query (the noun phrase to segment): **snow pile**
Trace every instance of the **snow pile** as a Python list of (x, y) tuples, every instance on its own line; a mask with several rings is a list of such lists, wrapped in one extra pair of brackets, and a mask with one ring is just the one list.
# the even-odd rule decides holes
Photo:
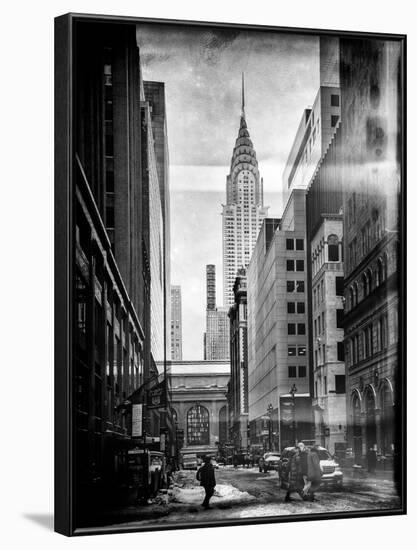
[[(230, 485), (217, 485), (213, 496), (210, 503), (214, 504), (219, 503), (245, 502), (254, 499), (255, 497), (246, 492), (243, 492)], [(201, 504), (204, 498), (205, 493), (203, 487), (195, 486), (186, 488), (174, 487), (173, 489), (172, 500), (175, 502), (187, 504)]]

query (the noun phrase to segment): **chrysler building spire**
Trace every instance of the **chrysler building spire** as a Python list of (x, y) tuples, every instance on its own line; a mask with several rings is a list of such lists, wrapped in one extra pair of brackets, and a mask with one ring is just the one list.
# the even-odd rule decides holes
[(233, 286), (239, 269), (247, 267), (263, 220), (267, 215), (268, 208), (263, 206), (263, 190), (262, 179), (259, 174), (258, 163), (255, 150), (247, 127), (245, 111), (244, 75), (242, 71), (241, 106), (241, 113), (239, 129), (232, 155), (229, 173), (226, 184), (226, 203), (223, 207), (223, 278), (224, 306), (232, 305), (234, 300)]
[(242, 72), (242, 100), (241, 115), (244, 119), (245, 117), (245, 104), (244, 87), (244, 72)]

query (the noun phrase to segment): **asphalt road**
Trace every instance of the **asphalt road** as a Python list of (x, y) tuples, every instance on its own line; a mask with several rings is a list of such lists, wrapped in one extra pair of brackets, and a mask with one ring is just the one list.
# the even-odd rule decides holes
[[(388, 478), (380, 478), (356, 479), (346, 476), (343, 490), (320, 488), (316, 495), (318, 502), (306, 502), (294, 493), (292, 502), (284, 503), (285, 491), (280, 488), (277, 472), (259, 473), (258, 469), (231, 468), (227, 467), (216, 470), (216, 479), (218, 491), (212, 499), (210, 510), (201, 509), (202, 489), (195, 477), (195, 471), (182, 471), (177, 473), (174, 490), (170, 497), (170, 502), (164, 505), (152, 505), (146, 509), (146, 516), (138, 509), (137, 521), (130, 521), (119, 525), (135, 527), (170, 524), (187, 525), (191, 522), (210, 522), (228, 519), (254, 518), (300, 514), (313, 514), (343, 512), (360, 512), (399, 509), (400, 501), (393, 482)], [(152, 511), (156, 511), (154, 517)]]

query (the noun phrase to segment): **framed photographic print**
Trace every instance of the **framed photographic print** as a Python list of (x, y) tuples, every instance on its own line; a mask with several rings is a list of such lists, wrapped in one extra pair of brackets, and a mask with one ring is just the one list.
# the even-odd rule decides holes
[(405, 36), (213, 23), (70, 14), (55, 19), (55, 111), (56, 115), (55, 214), (56, 271), (55, 284), (55, 529), (62, 534), (74, 535), (399, 514), (406, 512), (405, 470)]

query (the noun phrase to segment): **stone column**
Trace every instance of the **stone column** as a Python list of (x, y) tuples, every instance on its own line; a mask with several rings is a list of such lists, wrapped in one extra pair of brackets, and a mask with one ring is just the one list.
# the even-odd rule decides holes
[(365, 459), (367, 454), (367, 443), (366, 430), (367, 416), (365, 412), (361, 412), (361, 427), (362, 447), (362, 459)]
[(375, 411), (375, 417), (376, 433), (377, 453), (381, 453), (382, 447), (382, 430), (381, 421), (382, 417), (380, 408), (376, 408)]

